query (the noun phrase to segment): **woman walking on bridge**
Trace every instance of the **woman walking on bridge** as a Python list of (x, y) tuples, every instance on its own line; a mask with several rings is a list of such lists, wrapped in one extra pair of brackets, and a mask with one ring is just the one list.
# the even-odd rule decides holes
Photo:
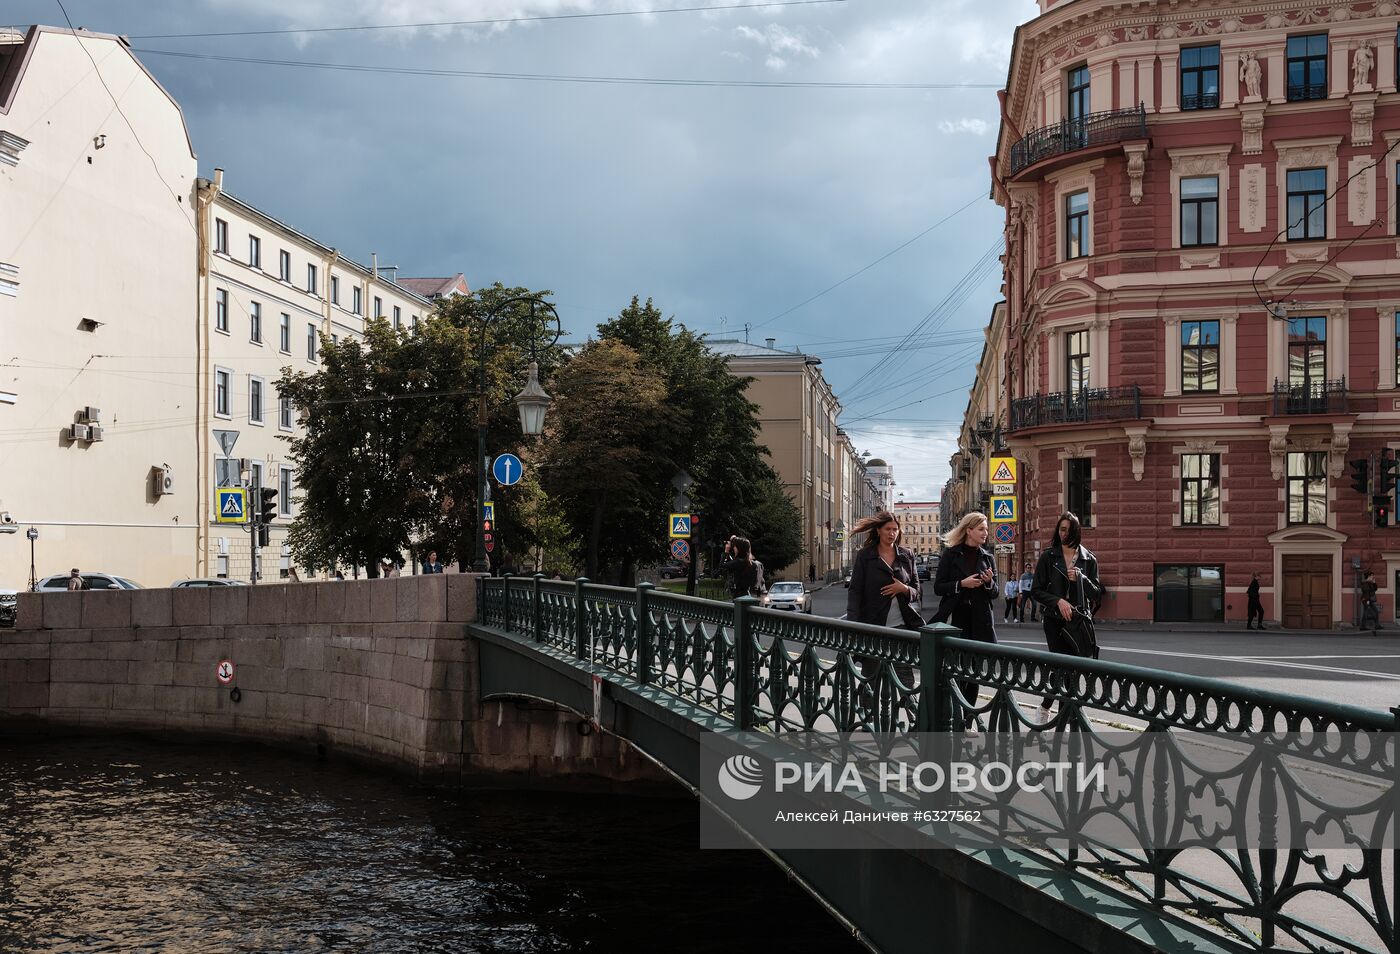
[[(1050, 545), (1043, 551), (1037, 566), (1032, 587), (1032, 596), (1043, 609), (1043, 625), (1049, 652), (1078, 655), (1086, 648), (1078, 646), (1065, 632), (1065, 624), (1073, 618), (1076, 609), (1084, 610), (1081, 600), (1087, 603), (1102, 593), (1096, 557), (1081, 542), (1081, 523), (1075, 514), (1066, 511), (1059, 519)], [(1053, 695), (1046, 695), (1040, 707), (1048, 711), (1054, 703)]]
[[(945, 536), (946, 549), (940, 560), (934, 588), (941, 598), (939, 609), (930, 622), (947, 622), (962, 630), (961, 637), (996, 643), (993, 603), (998, 593), (994, 557), (984, 549), (989, 533), (988, 518), (980, 512), (970, 512)], [(966, 680), (959, 683), (960, 691), (970, 706), (976, 706), (980, 688), (976, 681)], [(975, 728), (975, 718), (967, 718), (966, 726), (970, 732)]]

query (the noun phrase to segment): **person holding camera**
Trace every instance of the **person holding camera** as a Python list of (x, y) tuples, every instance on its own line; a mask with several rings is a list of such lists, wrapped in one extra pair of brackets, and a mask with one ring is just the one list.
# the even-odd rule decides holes
[(766, 591), (764, 580), (764, 569), (762, 563), (753, 557), (751, 543), (747, 538), (735, 535), (730, 537), (725, 546), (725, 555), (721, 563), (721, 571), (728, 577), (731, 599), (747, 596), (761, 597)]

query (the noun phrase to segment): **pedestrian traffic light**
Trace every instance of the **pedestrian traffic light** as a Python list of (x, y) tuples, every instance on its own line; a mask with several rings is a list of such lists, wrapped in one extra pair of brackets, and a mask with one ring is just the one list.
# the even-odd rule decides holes
[(264, 525), (270, 524), (276, 517), (276, 499), (278, 495), (278, 490), (271, 488), (261, 488), (259, 492), (260, 497), (259, 502), (258, 521)]
[(1359, 493), (1364, 494), (1369, 493), (1369, 459), (1363, 458), (1349, 461), (1348, 464), (1351, 470), (1351, 488)]
[(1389, 524), (1389, 517), (1391, 506), (1391, 495), (1376, 495), (1371, 498), (1372, 502), (1374, 528), (1386, 528)]
[(1377, 461), (1377, 471), (1376, 490), (1381, 493), (1388, 494), (1392, 492), (1395, 486), (1396, 474), (1398, 463), (1395, 452), (1388, 448), (1384, 448)]

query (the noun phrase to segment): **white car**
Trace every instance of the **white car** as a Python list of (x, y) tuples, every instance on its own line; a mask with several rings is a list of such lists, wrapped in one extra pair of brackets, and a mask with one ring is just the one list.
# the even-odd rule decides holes
[(244, 586), (249, 585), (248, 581), (225, 578), (193, 578), (175, 581), (170, 585), (173, 588), (215, 587), (228, 586)]
[(770, 608), (799, 612), (812, 613), (812, 600), (803, 583), (791, 581), (773, 583), (763, 601), (764, 605)]
[[(144, 588), (139, 584), (125, 578), (110, 574), (94, 572), (80, 572), (84, 590), (131, 590)], [(41, 580), (36, 589), (41, 592), (67, 591), (70, 573), (51, 575)]]

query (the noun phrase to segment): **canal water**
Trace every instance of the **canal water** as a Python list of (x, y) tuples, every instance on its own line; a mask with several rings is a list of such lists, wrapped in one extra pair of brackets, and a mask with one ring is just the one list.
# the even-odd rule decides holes
[(825, 912), (757, 851), (700, 851), (694, 801), (599, 795), (446, 792), (362, 767), (319, 761), (243, 743), (168, 744), (125, 738), (0, 740), (0, 952), (460, 951), (465, 952), (625, 951), (738, 952), (763, 949), (853, 953), (857, 947)]

